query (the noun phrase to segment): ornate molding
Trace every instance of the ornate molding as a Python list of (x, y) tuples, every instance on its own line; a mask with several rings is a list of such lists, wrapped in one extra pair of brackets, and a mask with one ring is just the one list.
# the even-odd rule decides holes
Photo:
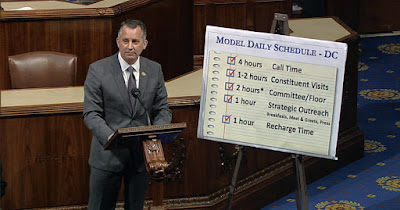
[(64, 104), (60, 104), (42, 105), (27, 106), (11, 107), (2, 107), (0, 111), (0, 117), (25, 116), (28, 115), (53, 114), (70, 113), (78, 112), (82, 112), (83, 108), (83, 103), (68, 103)]
[[(222, 143), (219, 144), (219, 149), (221, 161), (221, 167), (222, 167), (224, 171), (230, 172), (233, 170), (235, 163), (236, 165), (236, 161), (239, 151), (239, 145), (234, 145), (234, 151), (229, 151), (228, 147), (230, 146), (229, 145)], [(247, 158), (246, 147), (242, 147), (242, 157), (241, 164), (246, 164), (247, 160)]]
[(164, 180), (165, 182), (169, 182), (178, 181), (182, 180), (182, 169), (184, 165), (186, 158), (186, 148), (184, 144), (184, 140), (183, 138), (179, 138), (179, 139), (174, 140), (170, 145), (171, 150), (170, 153), (172, 156), (169, 162), (168, 161), (169, 166), (166, 170), (166, 176)]

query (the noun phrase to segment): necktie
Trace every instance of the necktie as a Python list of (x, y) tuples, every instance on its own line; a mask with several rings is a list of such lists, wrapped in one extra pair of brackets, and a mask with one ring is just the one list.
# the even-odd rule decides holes
[(138, 100), (134, 97), (133, 97), (132, 93), (132, 89), (135, 88), (136, 88), (136, 82), (135, 77), (133, 73), (134, 70), (135, 69), (131, 66), (128, 67), (129, 75), (130, 75), (128, 81), (128, 94), (131, 102), (132, 108), (133, 111), (135, 108), (136, 100)]

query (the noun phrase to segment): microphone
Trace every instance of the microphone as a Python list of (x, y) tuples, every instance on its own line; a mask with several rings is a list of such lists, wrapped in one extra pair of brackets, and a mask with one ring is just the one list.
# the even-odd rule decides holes
[(150, 119), (149, 114), (143, 103), (143, 101), (142, 101), (140, 96), (141, 94), (140, 95), (140, 90), (138, 88), (134, 87), (133, 89), (132, 87), (131, 93), (133, 97), (138, 99), (139, 102), (144, 109), (147, 117), (148, 124), (150, 127), (151, 123)]

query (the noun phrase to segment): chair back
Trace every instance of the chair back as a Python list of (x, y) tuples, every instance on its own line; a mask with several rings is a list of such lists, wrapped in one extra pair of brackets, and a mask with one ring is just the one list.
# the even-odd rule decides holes
[(45, 51), (37, 51), (33, 52), (25, 53), (8, 57), (9, 65), (9, 71), (11, 79), (11, 88), (15, 89), (26, 88), (53, 87), (76, 86), (77, 62), (77, 58), (75, 55), (57, 52)]

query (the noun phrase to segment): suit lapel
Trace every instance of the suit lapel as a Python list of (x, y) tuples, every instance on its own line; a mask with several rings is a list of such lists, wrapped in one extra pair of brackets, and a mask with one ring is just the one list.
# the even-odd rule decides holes
[(119, 53), (115, 54), (112, 60), (111, 66), (112, 68), (111, 69), (117, 88), (127, 108), (131, 114), (133, 114), (133, 110), (131, 104), (128, 93), (125, 83), (124, 78), (123, 80), (122, 70), (118, 60), (118, 54)]
[(142, 98), (143, 98), (146, 93), (146, 91), (145, 91), (147, 86), (149, 75), (148, 77), (149, 71), (149, 69), (146, 61), (142, 56), (140, 62), (140, 67), (139, 78), (140, 76), (139, 84), (139, 88)]

